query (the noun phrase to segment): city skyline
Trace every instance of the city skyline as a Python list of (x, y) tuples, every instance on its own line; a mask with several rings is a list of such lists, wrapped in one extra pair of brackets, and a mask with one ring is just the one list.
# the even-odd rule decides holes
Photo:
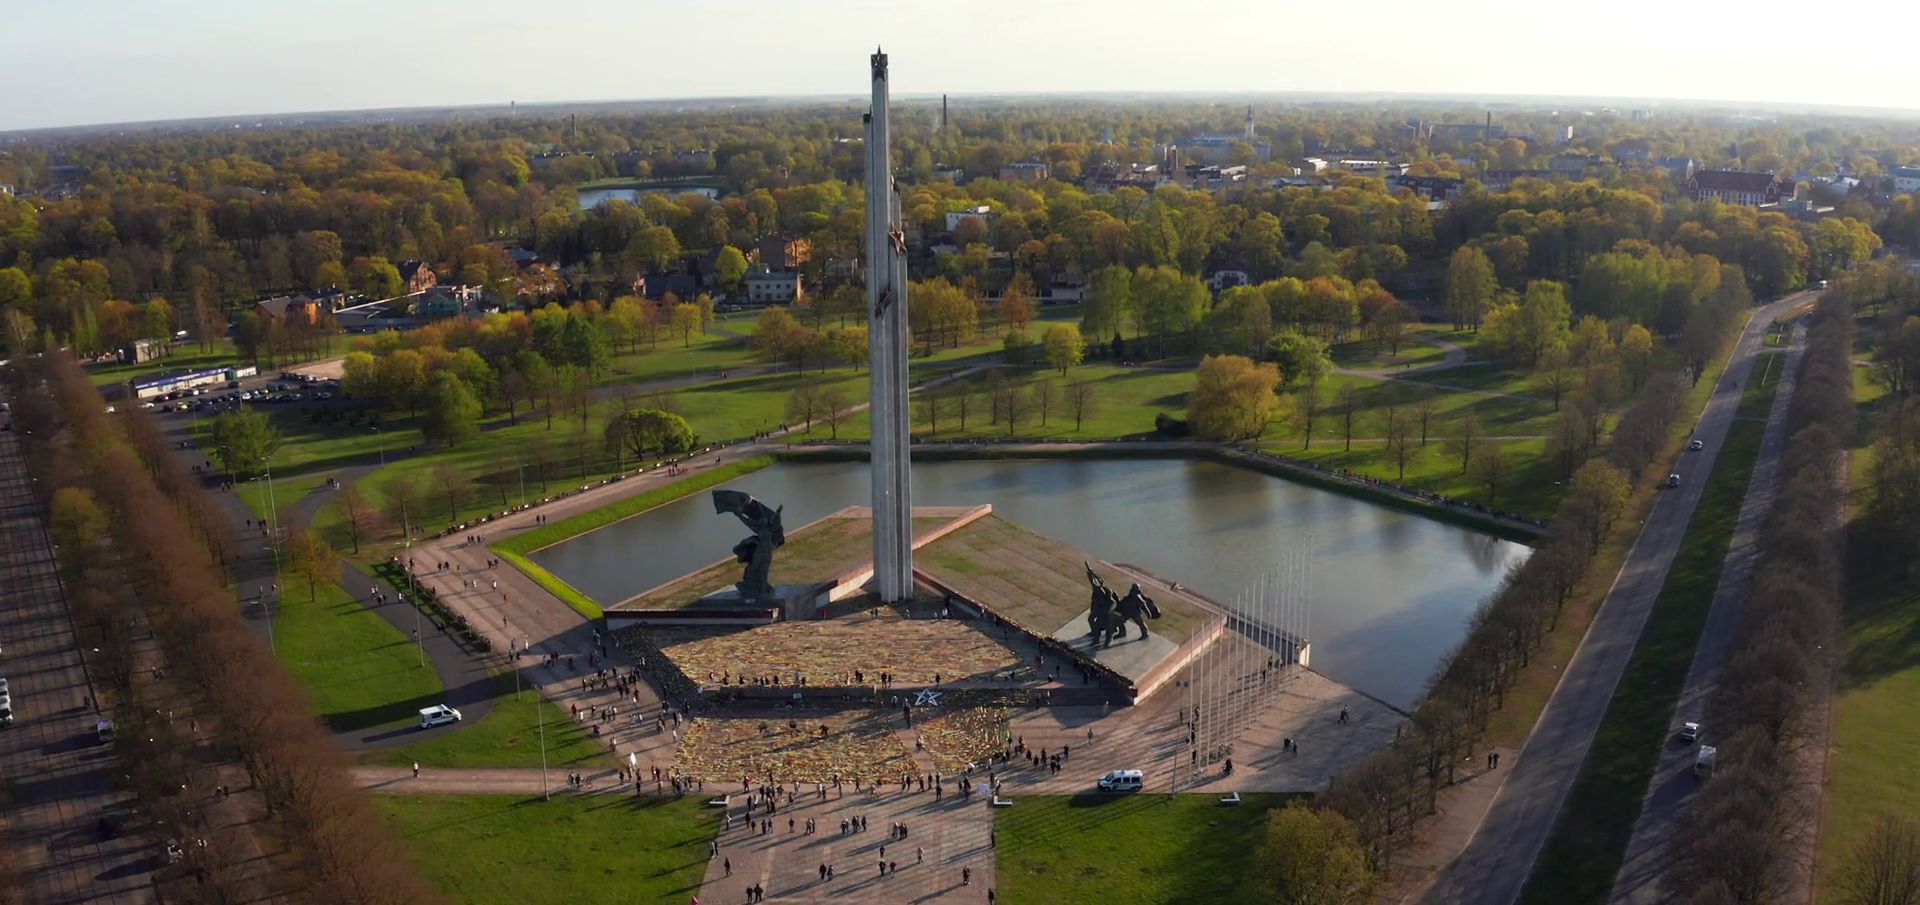
[[(1651, 0), (1629, 0), (1600, 20), (1498, 0), (1475, 4), (1474, 14), (1433, 17), (1405, 0), (1387, 0), (1368, 11), (1368, 27), (1300, 17), (1279, 9), (1237, 8), (1187, 28), (1168, 28), (1145, 2), (989, 4), (965, 15), (925, 2), (892, 8), (865, 0), (808, 0), (771, 6), (732, 0), (700, 5), (576, 0), (564, 20), (526, 20), (524, 9), (499, 0), (427, 1), (396, 8), (366, 0), (332, 0), (317, 9), (276, 0), (207, 0), (188, 18), (166, 4), (128, 8), (102, 0), (31, 0), (16, 12), (16, 33), (43, 37), (19, 43), (0, 65), (0, 82), (29, 87), (0, 110), (0, 131), (305, 112), (747, 97), (858, 97), (860, 72), (844, 64), (881, 44), (896, 61), (898, 95), (1064, 95), (1120, 92), (1389, 95), (1418, 99), (1453, 97), (1647, 98), (1685, 102), (1915, 110), (1920, 104), (1904, 91), (1895, 30), (1851, 36), (1847, 55), (1803, 65), (1774, 65), (1798, 48), (1780, 16), (1717, 0), (1689, 9), (1682, 27), (1647, 27), (1674, 14)], [(1703, 38), (1731, 16), (1780, 22), (1780, 42), (1746, 44)], [(1273, 36), (1272, 42), (1242, 49), (1223, 40), (1233, 35)], [(856, 14), (865, 28), (826, 27)], [(1379, 28), (1400, 17), (1420, 28)]]

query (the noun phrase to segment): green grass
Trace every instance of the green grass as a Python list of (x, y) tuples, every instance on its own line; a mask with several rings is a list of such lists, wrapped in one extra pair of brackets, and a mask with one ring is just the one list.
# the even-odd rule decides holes
[(263, 478), (250, 481), (235, 487), (233, 491), (259, 518), (268, 519), (275, 511), (281, 520), (285, 519), (289, 510), (303, 498), (325, 483), (329, 475), (320, 473), (308, 473), (292, 478), (276, 478), (271, 483)]
[(677, 337), (664, 337), (655, 348), (641, 347), (639, 351), (622, 353), (613, 357), (607, 378), (599, 382), (608, 385), (642, 382), (689, 375), (708, 374), (717, 378), (722, 371), (761, 364), (743, 340), (729, 336), (710, 334), (694, 334), (686, 345)]
[(1523, 895), (1525, 903), (1603, 902), (1610, 892), (1668, 730), (1673, 711), (1720, 576), (1764, 431), (1764, 420), (1778, 377), (1777, 353), (1762, 354), (1726, 440), (1647, 625)]
[(202, 353), (198, 342), (185, 342), (176, 344), (172, 355), (163, 358), (136, 364), (113, 364), (90, 366), (85, 369), (92, 383), (97, 386), (126, 382), (133, 379), (175, 370), (195, 370), (233, 365), (242, 359), (230, 342), (224, 339), (210, 345), (212, 350)]
[(1291, 796), (1247, 793), (1238, 807), (1221, 806), (1214, 795), (1140, 795), (1129, 796), (1094, 795), (1021, 797), (1013, 807), (996, 811), (998, 892), (1001, 901), (1058, 905), (1151, 905), (1178, 903), (1261, 901), (1248, 883), (1269, 811), (1286, 803)]
[(607, 748), (562, 709), (544, 700), (530, 684), (517, 691), (511, 674), (496, 675), (496, 696), (492, 708), (485, 716), (457, 730), (418, 743), (368, 752), (361, 759), (368, 764), (404, 766), (417, 762), (425, 766), (444, 768), (538, 768), (541, 764), (540, 723), (544, 720), (546, 763), (554, 769), (571, 769), (586, 766), (611, 766), (615, 763)]
[(548, 800), (507, 796), (376, 796), (387, 821), (426, 877), (449, 901), (472, 905), (584, 905), (588, 903), (685, 903), (697, 892), (708, 863), (708, 844), (714, 833), (714, 820), (703, 812), (704, 796), (673, 800), (627, 796), (578, 796), (563, 794)]
[(357, 730), (415, 719), (418, 709), (440, 702), (445, 688), (430, 662), (422, 667), (417, 649), (404, 633), (361, 605), (346, 591), (333, 583), (321, 583), (311, 599), (306, 582), (286, 572), (280, 578), (282, 593), (274, 621), (275, 651), (311, 695), (317, 713), (336, 731)]
[(1330, 349), (1332, 360), (1337, 367), (1356, 369), (1376, 369), (1429, 366), (1441, 363), (1445, 357), (1445, 348), (1422, 341), (1421, 334), (1416, 334), (1403, 341), (1397, 354), (1386, 344), (1363, 340), (1338, 344)]

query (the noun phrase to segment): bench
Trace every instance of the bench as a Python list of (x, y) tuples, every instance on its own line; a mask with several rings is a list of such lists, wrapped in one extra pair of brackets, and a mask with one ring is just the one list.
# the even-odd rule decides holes
[(1237, 791), (1220, 797), (1219, 803), (1230, 806), (1241, 804), (1241, 797)]
[(990, 801), (990, 806), (997, 808), (1013, 806), (1014, 802), (1010, 799), (1003, 798), (995, 794)]
[(724, 795), (707, 801), (707, 807), (713, 807), (726, 808), (730, 805), (731, 795)]

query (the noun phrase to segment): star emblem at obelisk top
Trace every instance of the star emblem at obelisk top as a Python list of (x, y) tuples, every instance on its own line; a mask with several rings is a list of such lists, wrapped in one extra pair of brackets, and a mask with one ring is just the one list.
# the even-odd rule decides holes
[(914, 706), (938, 706), (942, 692), (929, 689), (922, 689), (919, 693), (914, 702)]

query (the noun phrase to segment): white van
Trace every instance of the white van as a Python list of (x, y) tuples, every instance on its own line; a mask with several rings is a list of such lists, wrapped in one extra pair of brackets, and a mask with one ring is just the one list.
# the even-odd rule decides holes
[(458, 710), (443, 704), (424, 708), (419, 711), (419, 725), (421, 729), (427, 729), (449, 723), (460, 721), (463, 717)]
[(1128, 792), (1142, 790), (1144, 783), (1144, 774), (1138, 770), (1113, 770), (1101, 777), (1097, 782), (1097, 786), (1101, 791), (1116, 792)]
[(1713, 746), (1702, 745), (1697, 751), (1695, 763), (1693, 768), (1695, 776), (1701, 779), (1711, 776), (1714, 771), (1717, 757), (1717, 748)]

